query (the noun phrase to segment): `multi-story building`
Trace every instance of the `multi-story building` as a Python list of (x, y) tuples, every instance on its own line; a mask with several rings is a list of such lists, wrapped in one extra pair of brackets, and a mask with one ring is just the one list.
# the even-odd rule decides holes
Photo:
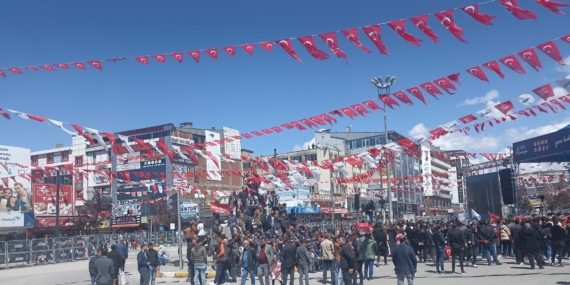
[(450, 163), (447, 159), (442, 150), (432, 145), (428, 146), (422, 146), (422, 164), (424, 179), (424, 188), (429, 188), (424, 190), (426, 198), (426, 216), (443, 216), (454, 212), (452, 205), (452, 197), (458, 198), (457, 189), (457, 181), (452, 178), (457, 176), (454, 170), (450, 171), (451, 167)]
[(450, 155), (450, 164), (453, 170), (454, 168), (457, 176), (457, 192), (458, 190), (457, 200), (459, 207), (460, 212), (466, 212), (467, 206), (465, 195), (466, 187), (465, 180), (467, 173), (462, 169), (470, 164), (469, 156), (464, 154), (467, 152), (460, 150), (453, 150), (451, 151), (446, 151), (446, 153)]

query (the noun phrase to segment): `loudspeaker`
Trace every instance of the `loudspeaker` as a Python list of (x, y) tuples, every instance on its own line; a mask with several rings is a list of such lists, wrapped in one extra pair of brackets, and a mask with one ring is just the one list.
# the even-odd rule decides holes
[(360, 206), (360, 194), (355, 194), (354, 197), (355, 206), (354, 209), (355, 211), (359, 211), (361, 207)]
[(514, 204), (513, 193), (513, 189), (512, 180), (513, 170), (509, 168), (505, 169), (503, 169), (499, 171), (500, 186), (501, 190), (502, 198), (504, 205)]

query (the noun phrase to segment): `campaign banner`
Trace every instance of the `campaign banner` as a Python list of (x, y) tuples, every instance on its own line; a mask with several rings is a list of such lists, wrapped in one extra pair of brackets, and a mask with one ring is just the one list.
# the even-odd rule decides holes
[(190, 200), (182, 200), (181, 198), (180, 203), (181, 201), (180, 210), (181, 218), (183, 219), (187, 219), (194, 218), (198, 216), (198, 205), (195, 203), (191, 203)]
[(235, 210), (235, 208), (228, 204), (222, 204), (218, 203), (210, 202), (211, 212), (214, 213), (224, 215), (229, 215), (230, 211), (230, 209), (233, 213)]
[[(35, 228), (55, 228), (56, 226), (56, 218), (38, 217), (36, 219)], [(75, 225), (74, 221), (70, 218), (60, 218), (60, 227), (71, 227), (75, 226)]]
[[(33, 185), (34, 201), (33, 206), (35, 215), (46, 216), (56, 216), (57, 202), (56, 197), (57, 193), (55, 184), (46, 184), (36, 183)], [(59, 196), (59, 211), (61, 216), (70, 216), (74, 214), (74, 205), (75, 201), (73, 189), (72, 185), (60, 185)]]

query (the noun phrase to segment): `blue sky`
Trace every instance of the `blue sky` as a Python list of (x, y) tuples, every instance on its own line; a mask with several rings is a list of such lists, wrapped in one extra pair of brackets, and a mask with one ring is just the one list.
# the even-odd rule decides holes
[[(257, 46), (252, 57), (239, 49), (234, 59), (223, 53), (216, 62), (202, 54), (202, 60), (196, 64), (188, 55), (181, 64), (169, 58), (164, 65), (153, 60), (146, 66), (132, 59), (105, 65), (102, 72), (90, 67), (85, 71), (77, 69), (32, 72), (26, 70), (24, 75), (7, 74), (7, 79), (0, 78), (0, 106), (101, 130), (114, 132), (167, 123), (193, 122), (196, 127), (226, 126), (248, 132), (308, 117), (375, 98), (376, 91), (369, 81), (374, 76), (392, 74), (399, 78), (391, 91), (403, 90), (522, 50), (570, 33), (570, 17), (554, 14), (530, 0), (518, 1), (522, 7), (536, 13), (539, 21), (518, 21), (496, 2), (480, 6), (481, 12), (498, 16), (492, 27), (479, 24), (461, 11), (455, 11), (455, 20), (465, 31), (466, 44), (459, 42), (431, 15), (428, 22), (441, 41), (436, 45), (408, 21), (407, 30), (423, 41), (421, 48), (406, 42), (386, 26), (382, 25), (382, 37), (392, 55), (381, 55), (361, 30), (359, 40), (374, 53), (366, 54), (338, 33), (340, 47), (348, 56), (349, 64), (335, 57), (319, 38), (315, 39), (319, 47), (331, 55), (328, 60), (319, 61), (311, 57), (297, 41), (292, 41), (303, 63), (297, 62), (278, 47), (270, 53)], [(182, 51), (243, 44), (322, 33), (406, 18), (473, 4), (476, 0), (441, 1), (401, 0), (397, 1), (160, 1), (4, 1), (0, 13), (0, 67), (26, 66)], [(499, 94), (491, 99), (499, 103), (565, 75), (552, 59), (538, 53), (545, 69), (538, 74), (523, 62), (527, 75), (517, 74), (501, 66), (506, 76), (504, 80), (485, 70), (492, 83), (486, 83), (464, 73), (460, 77), (462, 85), (454, 96), (446, 95), (438, 101), (425, 94), (430, 104), (426, 106), (414, 98), (414, 106), (403, 106), (389, 113), (389, 128), (406, 135), (413, 129), (421, 132), (420, 122), (428, 130), (485, 108), (486, 99), (475, 105), (461, 105), (465, 100), (484, 96), (493, 89)], [(478, 136), (473, 131), (471, 139), (458, 138), (441, 146), (454, 147), (458, 144), (468, 151), (479, 152), (498, 151), (510, 144), (513, 138), (521, 138), (569, 120), (567, 110), (555, 114), (542, 114), (535, 118), (502, 124)], [(36, 150), (48, 149), (57, 143), (71, 144), (71, 138), (54, 126), (13, 117), (11, 121), (0, 118), (0, 144), (26, 147)], [(311, 132), (288, 131), (243, 141), (242, 146), (259, 154), (288, 151), (314, 136)], [(383, 131), (382, 113), (373, 113), (365, 118), (341, 119), (332, 131), (342, 131), (350, 124), (355, 131)], [(570, 55), (570, 45), (556, 41), (564, 58)], [(515, 103), (517, 110), (523, 106)]]

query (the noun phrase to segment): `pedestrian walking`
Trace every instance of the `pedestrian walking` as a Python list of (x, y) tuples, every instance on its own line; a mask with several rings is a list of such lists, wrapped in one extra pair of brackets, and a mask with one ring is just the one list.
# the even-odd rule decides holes
[(197, 240), (196, 244), (191, 250), (191, 258), (194, 269), (193, 284), (198, 285), (206, 285), (206, 280), (205, 282), (206, 277), (207, 261), (207, 256), (205, 247), (203, 246), (204, 240)]
[(399, 244), (392, 252), (392, 260), (395, 267), (394, 271), (395, 271), (397, 278), (397, 285), (403, 285), (406, 279), (409, 285), (414, 285), (414, 278), (417, 271), (417, 262), (416, 255), (413, 249), (407, 243), (407, 237), (403, 235), (399, 237)]
[(242, 266), (241, 285), (245, 285), (247, 279), (248, 273), (251, 280), (251, 285), (255, 285), (255, 278), (256, 264), (258, 257), (254, 248), (251, 246), (249, 241), (245, 240), (243, 243), (243, 248), (242, 261), (241, 259)]
[(96, 255), (92, 258), (90, 259), (88, 267), (91, 279), (91, 284), (93, 285), (97, 285), (95, 279), (97, 272), (95, 268), (95, 261), (99, 258), (101, 257), (101, 249), (97, 249)]
[(347, 241), (346, 237), (342, 236), (336, 239), (340, 247), (340, 268), (342, 272), (343, 283), (346, 285), (351, 285), (353, 277), (351, 276), (354, 274), (355, 256), (354, 251), (350, 247)]
[(108, 252), (107, 252), (106, 248), (102, 248), (101, 253), (101, 257), (95, 260), (94, 265), (95, 275), (94, 279), (97, 285), (112, 285), (113, 283), (114, 269), (114, 265), (112, 260), (107, 257)]
[(118, 280), (119, 266), (120, 268), (121, 261), (122, 259), (120, 255), (116, 249), (117, 249), (117, 246), (113, 244), (112, 246), (111, 244), (111, 250), (107, 255), (107, 257), (113, 261), (114, 270), (113, 279), (114, 280)]
[(141, 245), (141, 249), (139, 252), (137, 256), (137, 263), (138, 269), (140, 276), (140, 285), (150, 285), (150, 264), (148, 261), (147, 255), (146, 254), (148, 246), (144, 244)]

